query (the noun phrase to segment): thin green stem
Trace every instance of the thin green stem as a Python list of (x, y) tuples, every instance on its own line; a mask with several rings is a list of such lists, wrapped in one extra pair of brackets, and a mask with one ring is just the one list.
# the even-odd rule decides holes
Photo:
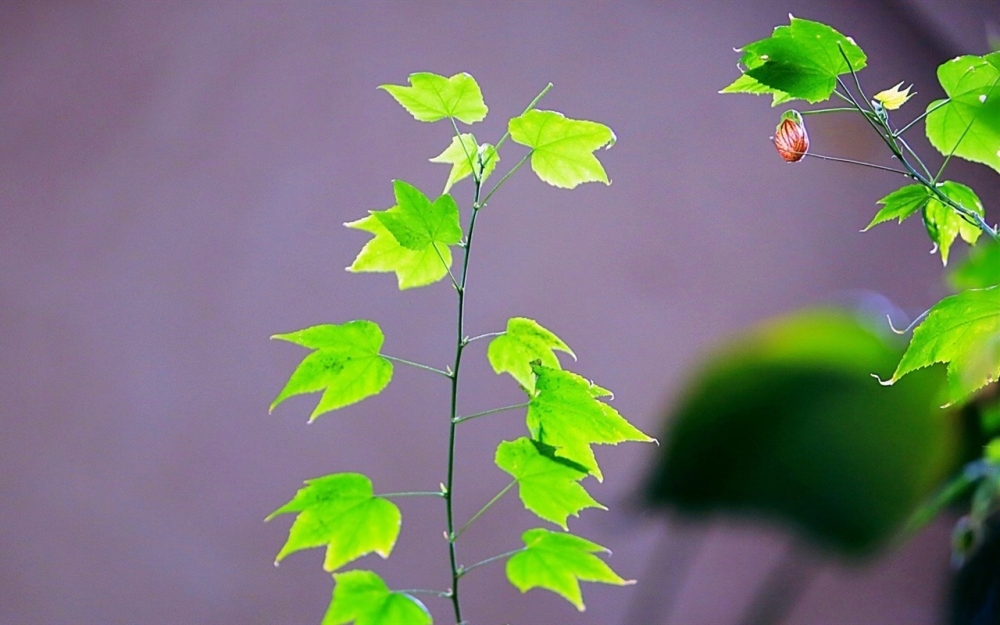
[(463, 532), (474, 522), (479, 518), (516, 484), (516, 480), (513, 480), (505, 487), (467, 521), (451, 538), (452, 542), (456, 541)]
[(452, 272), (450, 265), (445, 260), (443, 255), (438, 247), (438, 243), (434, 242), (433, 241), (431, 245), (436, 252), (442, 264), (445, 268), (449, 276), (454, 287), (457, 289), (459, 285), (457, 280)]
[(382, 358), (410, 366), (416, 368), (428, 371), (450, 378), (453, 376), (446, 371), (418, 363), (384, 354), (379, 354)]
[[(553, 85), (550, 81), (543, 89), (529, 104), (521, 114), (521, 116), (532, 110), (543, 97), (552, 89)], [(509, 127), (508, 129), (495, 146), (495, 153), (498, 153), (500, 146), (509, 138)], [(483, 164), (484, 169), (489, 160), (489, 156)]]
[(493, 337), (500, 336), (507, 332), (501, 331), (499, 332), (492, 332), (479, 335), (469, 338), (465, 339), (466, 344), (468, 344), (481, 339)]
[(446, 507), (448, 545), (452, 584), (449, 596), (452, 602), (456, 623), (462, 624), (459, 590), (460, 569), (457, 563), (455, 535), (453, 492), (455, 470), (456, 428), (457, 406), (459, 383), (459, 374), (463, 351), (466, 345), (464, 327), (465, 299), (471, 249), (476, 222), (479, 212), (482, 181), (476, 179), (474, 200), (464, 250), (460, 283), (456, 284), (457, 302), (457, 333), (454, 366), (452, 367), (451, 380), (448, 457), (447, 476), (444, 488), (444, 496)]
[(455, 424), (459, 423), (480, 417), (502, 412), (528, 407), (529, 405), (528, 401), (524, 403), (517, 404), (493, 409), (469, 415), (458, 417), (455, 418)]
[(509, 171), (504, 175), (501, 179), (486, 196), (482, 201), (477, 203), (476, 207), (480, 208), (484, 207), (492, 196), (508, 178), (516, 172), (533, 153), (532, 149)]
[(831, 113), (836, 112), (855, 112), (856, 110), (851, 107), (838, 107), (834, 108), (818, 109), (799, 111), (802, 116), (821, 114)]
[(972, 127), (972, 122), (970, 121), (966, 128), (947, 155), (944, 161), (940, 167), (937, 173), (933, 178), (932, 182), (936, 184), (943, 173), (950, 160), (965, 137)]
[(905, 171), (880, 165), (852, 159), (828, 156), (811, 153), (806, 153), (803, 155), (810, 157), (830, 161), (846, 163), (875, 169), (894, 173), (909, 177), (911, 177), (909, 173)]
[(399, 492), (380, 494), (375, 495), (376, 497), (387, 498), (417, 496), (428, 496), (443, 497), (444, 493), (440, 491), (405, 491), (403, 492)]
[(946, 98), (932, 108), (930, 108), (900, 129), (894, 133), (897, 137), (902, 135), (904, 133), (911, 127), (926, 117), (926, 116), (949, 102), (951, 98)]
[(523, 547), (518, 549), (513, 550), (485, 559), (467, 567), (463, 567), (460, 574), (464, 575), (470, 571), (481, 566), (500, 560), (508, 558), (527, 549)]
[(429, 594), (444, 598), (449, 596), (449, 591), (442, 591), (427, 589), (404, 589), (395, 591), (393, 592), (408, 594), (412, 595), (415, 594)]
[(894, 140), (898, 141), (915, 160), (920, 166), (926, 176), (930, 178), (931, 174), (929, 168), (927, 167), (919, 156), (902, 137), (893, 133)]

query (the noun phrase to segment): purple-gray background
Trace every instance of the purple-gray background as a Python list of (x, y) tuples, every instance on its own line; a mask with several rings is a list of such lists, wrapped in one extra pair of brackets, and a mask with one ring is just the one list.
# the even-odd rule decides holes
[[(278, 569), (270, 565), (292, 519), (261, 522), (307, 478), (348, 469), (371, 475), (377, 491), (433, 490), (444, 477), (447, 388), (442, 379), (401, 366), (384, 394), (305, 426), (314, 397), (290, 400), (269, 417), (267, 406), (303, 353), (266, 337), (317, 323), (371, 318), (383, 325), (387, 353), (443, 367), (450, 361), (455, 298), (446, 283), (399, 293), (391, 276), (345, 273), (367, 236), (340, 225), (392, 204), (390, 179), (401, 178), (436, 194), (448, 169), (425, 161), (448, 144), (449, 127), (415, 123), (377, 84), (403, 83), (411, 71), (474, 74), (492, 111), (475, 135), (491, 142), (549, 80), (556, 84), (541, 106), (612, 126), (620, 142), (601, 157), (614, 183), (557, 191), (524, 171), (503, 188), (480, 218), (470, 280), (468, 326), (470, 334), (499, 330), (510, 315), (531, 316), (558, 333), (579, 355), (576, 370), (616, 392), (615, 407), (648, 432), (661, 431), (660, 415), (703, 351), (762, 317), (861, 291), (882, 293), (912, 315), (942, 296), (939, 264), (917, 222), (860, 233), (880, 197), (902, 182), (890, 175), (813, 160), (786, 166), (768, 142), (779, 113), (763, 98), (716, 95), (737, 74), (734, 47), (765, 36), (788, 14), (829, 22), (856, 39), (872, 60), (862, 76), (870, 92), (904, 81), (918, 84), (911, 113), (939, 95), (933, 69), (951, 53), (984, 53), (983, 18), (999, 19), (996, 2), (743, 1), (607, 2), (0, 2), (0, 573), (0, 624), (318, 623), (332, 588), (317, 550), (292, 555)], [(787, 622), (799, 624), (937, 623), (948, 566), (947, 521), (869, 567), (826, 563)], [(733, 623), (789, 542), (774, 530), (720, 520), (688, 567), (672, 622), (684, 625)], [(495, 564), (462, 580), (469, 622), (480, 624), (620, 624), (635, 594), (664, 581), (653, 576), (628, 589), (585, 585), (586, 613), (541, 590), (519, 596)], [(632, 517), (624, 503), (656, 449), (634, 444), (598, 450), (607, 481), (589, 488), (612, 512), (587, 511), (570, 529), (615, 550), (610, 563), (625, 577), (641, 577), (665, 523)], [(448, 586), (441, 501), (407, 499), (398, 549), (387, 563), (371, 556), (355, 564), (380, 571), (395, 588)], [(505, 413), (462, 426), (456, 492), (458, 518), (467, 518), (507, 482), (490, 460), (497, 440), (521, 434), (521, 418)], [(466, 564), (517, 546), (520, 531), (536, 524), (511, 495), (464, 535), (459, 554)], [(810, 118), (815, 152), (886, 162), (878, 142), (852, 117)], [(477, 344), (468, 351), (461, 407), (467, 413), (520, 401), (510, 380), (493, 376)], [(980, 167), (955, 169), (992, 207), (1000, 185)], [(448, 604), (428, 599), (435, 616), (448, 623)], [(511, 145), (500, 170), (521, 155)], [(455, 194), (467, 201), (467, 182)]]

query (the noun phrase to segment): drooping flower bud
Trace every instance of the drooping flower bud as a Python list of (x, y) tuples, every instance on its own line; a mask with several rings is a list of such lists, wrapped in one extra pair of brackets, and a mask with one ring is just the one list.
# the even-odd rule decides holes
[(797, 162), (804, 157), (809, 148), (809, 139), (801, 114), (794, 110), (789, 110), (782, 115), (781, 120), (777, 127), (773, 141), (780, 156), (787, 162)]

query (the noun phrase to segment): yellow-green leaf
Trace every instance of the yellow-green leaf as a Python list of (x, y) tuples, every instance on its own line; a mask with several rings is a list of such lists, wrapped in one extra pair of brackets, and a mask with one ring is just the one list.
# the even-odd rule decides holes
[(526, 391), (529, 395), (533, 394), (535, 386), (535, 376), (530, 364), (536, 360), (545, 366), (557, 369), (561, 368), (554, 351), (561, 351), (575, 358), (575, 354), (561, 339), (532, 319), (516, 317), (508, 320), (506, 331), (491, 341), (487, 350), (487, 356), (491, 365), (497, 374), (508, 372)]
[(432, 618), (426, 607), (414, 597), (406, 593), (391, 591), (382, 579), (374, 572), (362, 570), (356, 570), (333, 575), (335, 583), (331, 602), (321, 625), (344, 625), (350, 623), (357, 625), (432, 625)]
[(593, 152), (602, 147), (609, 148), (615, 143), (616, 137), (609, 127), (592, 121), (570, 119), (555, 111), (532, 110), (509, 121), (509, 130), (512, 141), (531, 148), (531, 166), (540, 179), (554, 186), (569, 189), (586, 182), (602, 182), (610, 184), (607, 174)]
[(387, 91), (417, 120), (427, 122), (434, 122), (448, 117), (452, 117), (467, 124), (471, 124), (483, 120), (488, 112), (480, 89), (474, 78), (466, 73), (455, 74), (449, 78), (428, 72), (420, 72), (409, 75), (410, 86), (385, 84), (378, 87)]
[(474, 136), (470, 133), (463, 133), (457, 137), (453, 137), (449, 146), (438, 156), (428, 159), (432, 162), (453, 165), (442, 193), (448, 193), (453, 185), (459, 181), (475, 173), (474, 178), (483, 181), (493, 172), (499, 160), (499, 156), (494, 146), (488, 143), (478, 145)]

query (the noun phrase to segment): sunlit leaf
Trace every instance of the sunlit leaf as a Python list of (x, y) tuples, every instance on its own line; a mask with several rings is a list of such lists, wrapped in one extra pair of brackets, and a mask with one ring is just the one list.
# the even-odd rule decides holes
[(449, 245), (457, 244), (462, 237), (458, 208), (451, 196), (444, 194), (432, 202), (418, 189), (402, 181), (394, 181), (394, 194), (398, 204), (385, 211), (371, 211), (367, 218), (344, 224), (348, 227), (365, 231), (375, 235), (362, 249), (348, 270), (354, 272), (395, 272), (400, 290), (432, 284), (447, 275), (452, 262), (452, 256)]
[(387, 559), (393, 548), (400, 530), (401, 516), (397, 506), (388, 500), (374, 496), (371, 481), (363, 475), (355, 473), (338, 473), (304, 481), (307, 486), (299, 490), (293, 499), (270, 514), (266, 520), (288, 513), (299, 513), (289, 531), (289, 538), (276, 557), (276, 563), (295, 551), (323, 546), (327, 548), (324, 564), (324, 570), (332, 571), (372, 551)]
[(391, 591), (382, 579), (374, 572), (362, 570), (355, 570), (333, 575), (335, 584), (331, 602), (323, 619), (322, 625), (344, 625), (350, 623), (357, 625), (432, 625), (432, 618), (426, 607), (414, 597), (405, 593)]
[(995, 381), (1000, 377), (1000, 285), (988, 288), (969, 290), (947, 297), (931, 308), (925, 320), (915, 329), (910, 343), (890, 381), (895, 382), (912, 371), (938, 363), (947, 363), (950, 402), (958, 401), (990, 382)]
[(602, 147), (610, 148), (616, 142), (616, 137), (609, 127), (592, 121), (570, 119), (555, 111), (532, 110), (509, 121), (510, 139), (532, 149), (531, 166), (540, 179), (554, 186), (571, 189), (582, 183), (599, 181), (610, 184), (605, 171), (593, 152)]
[(626, 441), (641, 441), (650, 442), (654, 440), (630, 424), (614, 409), (596, 398), (609, 394), (606, 390), (596, 386), (576, 374), (535, 363), (531, 366), (537, 378), (536, 395), (530, 399), (526, 419), (529, 430), (534, 439), (556, 448), (556, 455), (581, 465), (599, 480), (603, 480), (603, 476), (590, 445), (595, 444), (615, 444)]
[(351, 404), (381, 392), (390, 381), (393, 370), (392, 363), (379, 354), (385, 336), (375, 322), (364, 320), (357, 320), (340, 325), (324, 324), (289, 333), (275, 335), (271, 338), (290, 342), (315, 351), (305, 357), (292, 374), (289, 380), (270, 406), (271, 410), (287, 398), (296, 395), (324, 391), (318, 404), (310, 416), (310, 422), (322, 414)]
[[(924, 224), (931, 239), (937, 246), (940, 252), (943, 264), (947, 264), (951, 246), (957, 235), (970, 244), (975, 243), (982, 231), (975, 225), (965, 219), (950, 206), (943, 202), (936, 195), (931, 195), (923, 211)], [(983, 205), (972, 189), (959, 183), (949, 181), (940, 183), (937, 187), (943, 195), (970, 211), (981, 216), (985, 215)]]
[(522, 536), (526, 550), (517, 553), (508, 560), (506, 567), (507, 579), (523, 593), (535, 587), (547, 589), (565, 598), (581, 612), (585, 609), (580, 588), (579, 581), (597, 582), (616, 585), (627, 585), (635, 582), (619, 576), (604, 562), (593, 554), (600, 552), (610, 553), (607, 549), (597, 544), (570, 534), (553, 532), (540, 528), (527, 530)]
[(929, 103), (925, 128), (927, 136), (933, 146), (944, 154), (954, 154), (968, 160), (984, 164), (1000, 172), (1000, 51), (983, 56), (961, 56), (944, 63), (938, 68), (938, 78), (949, 98)]
[(457, 137), (453, 137), (450, 145), (439, 155), (430, 159), (430, 162), (451, 164), (452, 168), (442, 193), (448, 193), (452, 186), (459, 181), (473, 174), (475, 170), (481, 181), (486, 179), (494, 170), (499, 160), (499, 156), (494, 146), (488, 143), (478, 145), (475, 138), (471, 133), (464, 133)]
[(410, 86), (394, 85), (385, 84), (378, 87), (387, 91), (418, 121), (433, 122), (449, 117), (453, 117), (467, 124), (471, 124), (483, 120), (488, 112), (480, 89), (474, 78), (466, 73), (460, 73), (447, 78), (432, 73), (420, 72), (409, 75)]
[(917, 211), (923, 208), (930, 198), (931, 193), (926, 187), (920, 184), (911, 184), (903, 187), (878, 200), (878, 204), (883, 206), (864, 230), (868, 230), (875, 225), (897, 218), (899, 223)]
[(553, 333), (531, 319), (516, 317), (508, 320), (506, 331), (491, 341), (487, 351), (487, 356), (495, 372), (499, 374), (505, 372), (509, 373), (529, 394), (533, 393), (535, 386), (535, 376), (530, 364), (536, 360), (548, 367), (560, 369), (560, 363), (554, 352), (558, 350), (568, 354), (575, 359), (575, 355), (569, 347)]
[(850, 39), (825, 24), (790, 16), (790, 25), (775, 27), (772, 36), (744, 46), (741, 63), (745, 68), (745, 74), (721, 91), (726, 94), (736, 92), (757, 94), (770, 93), (775, 96), (775, 104), (792, 99), (803, 99), (811, 103), (827, 100), (837, 87), (837, 76), (864, 68), (867, 60), (863, 51)]
[(1000, 284), (1000, 243), (992, 241), (984, 241), (973, 247), (968, 258), (950, 276), (950, 282), (957, 289), (963, 289), (984, 288)]
[(457, 244), (462, 239), (462, 232), (457, 204), (450, 195), (445, 194), (437, 198), (433, 203), (417, 188), (403, 181), (393, 181), (394, 193), (397, 204), (389, 209), (381, 211), (370, 211), (394, 237), (401, 246), (414, 251), (426, 250), (434, 243), (449, 245)]
[(588, 475), (588, 471), (584, 468), (554, 455), (554, 449), (541, 443), (523, 437), (512, 441), (504, 441), (499, 444), (495, 458), (496, 465), (514, 477), (518, 484), (520, 497), (525, 507), (541, 518), (567, 529), (567, 517), (571, 514), (577, 517), (580, 510), (591, 507), (606, 509), (588, 494), (579, 481)]

